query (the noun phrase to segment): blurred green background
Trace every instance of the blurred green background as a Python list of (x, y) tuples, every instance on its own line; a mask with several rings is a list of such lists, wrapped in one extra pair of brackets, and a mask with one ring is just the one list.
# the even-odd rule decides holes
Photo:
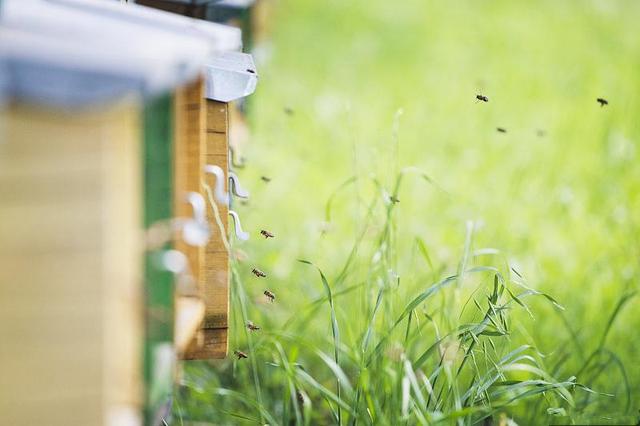
[[(522, 309), (512, 309), (509, 335), (496, 337), (503, 354), (525, 342), (535, 346), (536, 357), (558, 381), (577, 374), (577, 382), (613, 396), (591, 395), (574, 389), (576, 401), (555, 418), (548, 413), (559, 405), (546, 394), (521, 399), (491, 414), (496, 425), (503, 414), (522, 424), (632, 422), (640, 408), (640, 355), (638, 302), (631, 297), (613, 317), (618, 301), (638, 288), (640, 273), (640, 98), (640, 3), (633, 1), (462, 1), (458, 2), (345, 0), (313, 1), (281, 0), (274, 3), (271, 42), (258, 50), (260, 82), (249, 108), (251, 142), (243, 150), (249, 165), (238, 173), (253, 193), (248, 204), (236, 206), (253, 238), (247, 243), (237, 242), (230, 349), (251, 350), (250, 360), (187, 364), (185, 382), (174, 414), (183, 422), (196, 421), (224, 424), (264, 422), (262, 408), (282, 424), (295, 423), (293, 393), (299, 381), (289, 381), (276, 346), (326, 388), (335, 388), (335, 373), (313, 352), (317, 349), (334, 357), (329, 305), (324, 302), (313, 309), (309, 304), (325, 295), (317, 270), (296, 260), (307, 259), (322, 268), (334, 293), (361, 285), (333, 300), (343, 347), (341, 365), (354, 388), (371, 373), (370, 394), (402, 393), (400, 362), (388, 353), (395, 348), (413, 362), (443, 331), (461, 323), (463, 304), (473, 293), (481, 304), (487, 297), (476, 285), (492, 286), (491, 275), (466, 280), (460, 294), (447, 293), (415, 310), (416, 335), (403, 341), (406, 319), (383, 345), (387, 354), (366, 375), (358, 366), (358, 356), (380, 288), (384, 297), (370, 336), (372, 348), (380, 341), (413, 297), (440, 279), (456, 273), (464, 256), (467, 221), (473, 221), (470, 249), (496, 248), (502, 254), (473, 257), (469, 264), (503, 266), (505, 260), (524, 277), (529, 286), (552, 295), (566, 310), (560, 311), (542, 297), (528, 300), (533, 319)], [(402, 402), (381, 402), (376, 416), (361, 414), (360, 424), (419, 424), (420, 418), (402, 415)], [(328, 401), (311, 387), (302, 385), (311, 403), (310, 424), (338, 423)], [(406, 166), (415, 166), (432, 178), (432, 184), (414, 174), (405, 176), (390, 218), (384, 192), (392, 193), (399, 172)], [(248, 336), (240, 306), (261, 331)], [(363, 239), (345, 275), (340, 274), (359, 236)], [(261, 293), (267, 288), (278, 296), (275, 304), (266, 303)], [(327, 218), (327, 202), (336, 189), (354, 175), (358, 178), (334, 194)], [(249, 273), (256, 266), (269, 275), (262, 281)], [(257, 234), (265, 228), (277, 236), (266, 241)], [(489, 103), (475, 101), (476, 93), (488, 96)], [(464, 424), (482, 421), (480, 417), (467, 416)], [(604, 108), (595, 101), (600, 96), (610, 101)], [(437, 355), (424, 373), (434, 371)], [(454, 410), (445, 404), (436, 411)], [(440, 317), (427, 324), (435, 311)]]

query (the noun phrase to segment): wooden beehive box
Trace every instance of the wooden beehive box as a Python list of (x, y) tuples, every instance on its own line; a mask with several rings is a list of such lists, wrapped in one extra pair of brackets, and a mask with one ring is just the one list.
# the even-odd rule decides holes
[[(177, 93), (176, 100), (176, 143), (174, 153), (175, 169), (175, 187), (181, 189), (176, 191), (175, 206), (177, 214), (189, 215), (189, 208), (180, 194), (190, 191), (198, 192), (207, 196), (202, 185), (208, 178), (204, 172), (204, 165), (211, 164), (218, 166), (228, 176), (227, 104), (205, 100), (204, 80), (200, 79)], [(176, 246), (187, 254), (193, 276), (198, 286), (198, 294), (203, 301), (205, 306), (203, 318), (197, 332), (187, 340), (180, 338), (179, 352), (184, 359), (204, 359), (225, 357), (227, 353), (227, 338), (229, 299), (229, 254), (223, 242), (228, 228), (228, 213), (227, 206), (219, 202), (217, 206), (224, 233), (220, 231), (212, 209), (207, 209), (207, 220), (214, 233), (205, 247), (188, 247), (183, 242)], [(229, 187), (225, 180), (225, 190)]]
[[(172, 389), (174, 369), (174, 276), (159, 265), (154, 255), (172, 247), (170, 241), (148, 251), (144, 229), (175, 217), (181, 172), (177, 162), (184, 122), (175, 116), (182, 113), (180, 99), (198, 85), (205, 61), (218, 50), (212, 40), (219, 28), (201, 27), (190, 20), (143, 8), (89, 0), (30, 1), (4, 0), (0, 22), (0, 198), (0, 332), (3, 337), (0, 365), (4, 366), (0, 391), (0, 418), (10, 425), (136, 425), (155, 421)], [(84, 25), (68, 27), (67, 22), (78, 22)]]
[(139, 118), (134, 104), (123, 103), (90, 113), (62, 113), (54, 110), (12, 105), (1, 111), (4, 143), (0, 145), (0, 191), (3, 201), (0, 205), (0, 239), (2, 243), (0, 250), (0, 330), (4, 340), (0, 360), (4, 371), (0, 409), (6, 422), (13, 425), (48, 424), (104, 424), (112, 418), (127, 424), (136, 424), (143, 401), (143, 386), (139, 358), (144, 340), (142, 313), (141, 251), (139, 245), (141, 183), (139, 157)]
[[(211, 58), (205, 67), (202, 79), (178, 91), (174, 100), (175, 116), (174, 179), (174, 207), (176, 215), (180, 217), (190, 214), (191, 207), (184, 202), (184, 194), (188, 192), (199, 192), (209, 200), (204, 186), (215, 186), (215, 181), (204, 173), (204, 166), (209, 165), (219, 166), (224, 176), (224, 190), (229, 191), (228, 181), (230, 158), (229, 152), (230, 114), (231, 103), (254, 92), (257, 79), (254, 63), (251, 56), (230, 50)], [(204, 303), (204, 316), (195, 335), (189, 332), (193, 329), (192, 312), (196, 309), (189, 301), (192, 295), (177, 295), (176, 303), (178, 323), (187, 325), (176, 329), (176, 340), (179, 356), (185, 360), (220, 358), (226, 357), (228, 349), (229, 278), (229, 253), (226, 241), (229, 230), (228, 203), (216, 201), (217, 219), (212, 208), (207, 208), (207, 220), (214, 233), (205, 247), (191, 247), (179, 241), (176, 247), (187, 254), (190, 270), (197, 284), (197, 293)], [(193, 8), (168, 1), (145, 1), (144, 4), (178, 13), (192, 14)]]

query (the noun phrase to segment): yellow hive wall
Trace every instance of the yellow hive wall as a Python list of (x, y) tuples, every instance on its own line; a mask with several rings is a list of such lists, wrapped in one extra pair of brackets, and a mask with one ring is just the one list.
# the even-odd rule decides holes
[(0, 418), (5, 425), (138, 425), (142, 401), (141, 356), (143, 343), (140, 233), (141, 207), (140, 186), (141, 176), (139, 108), (131, 104), (123, 104), (105, 111), (65, 113), (14, 106), (0, 110), (0, 335), (2, 340), (0, 344)]

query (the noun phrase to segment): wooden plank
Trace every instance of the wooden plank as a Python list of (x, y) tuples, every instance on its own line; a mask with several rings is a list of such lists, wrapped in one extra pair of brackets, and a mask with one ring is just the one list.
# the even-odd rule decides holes
[(207, 103), (207, 132), (211, 132), (228, 133), (228, 105), (224, 103), (213, 101)]
[[(201, 183), (204, 175), (203, 170), (204, 165), (205, 135), (204, 81), (200, 79), (195, 82), (185, 86), (176, 92), (175, 101), (175, 132), (174, 155), (174, 216), (179, 217), (191, 217), (193, 213), (191, 207), (186, 201), (186, 193), (191, 192), (202, 193)], [(190, 271), (196, 282), (200, 284), (200, 276), (203, 263), (204, 249), (188, 245), (178, 236), (176, 240), (175, 248), (185, 253), (189, 261)]]
[[(204, 348), (211, 351), (211, 357), (226, 357), (226, 340), (222, 346), (222, 338), (226, 339), (226, 331), (228, 327), (229, 305), (229, 255), (222, 238), (227, 238), (229, 226), (228, 221), (228, 205), (217, 203), (220, 220), (224, 226), (224, 234), (219, 231), (215, 216), (210, 208), (208, 215), (209, 222), (216, 231), (205, 248), (205, 269), (203, 274), (205, 306), (205, 316), (203, 326), (205, 330), (204, 337)], [(206, 158), (207, 164), (220, 166), (228, 177), (228, 104), (207, 99), (207, 147)], [(210, 329), (226, 330), (215, 332)], [(224, 133), (219, 132), (224, 129)]]
[(228, 136), (226, 133), (214, 132), (207, 132), (206, 136), (206, 140), (207, 144), (206, 151), (207, 156), (216, 155), (222, 155), (227, 157), (228, 149)]
[[(47, 395), (32, 395), (28, 398), (22, 398), (18, 401), (0, 400), (3, 424), (19, 426), (44, 425), (56, 426), (71, 425), (100, 425), (101, 420), (96, 414), (101, 412), (100, 396), (87, 391), (77, 393), (72, 395), (60, 392), (65, 386), (50, 387)], [(24, 387), (36, 388), (38, 384), (49, 378), (45, 376), (39, 376), (39, 383), (24, 382)], [(132, 423), (107, 423), (111, 425), (122, 424), (128, 426)], [(67, 382), (70, 386), (78, 389), (82, 386), (76, 386), (72, 383)], [(65, 411), (66, 407), (73, 407), (73, 412)], [(58, 359), (52, 358), (51, 363), (58, 363)], [(82, 364), (74, 364), (75, 368), (81, 368)], [(46, 387), (41, 389), (47, 391)], [(87, 367), (91, 367), (90, 363)]]
[[(175, 97), (175, 132), (174, 155), (174, 212), (176, 217), (191, 217), (193, 213), (190, 205), (186, 203), (185, 197), (188, 192), (195, 192), (203, 194), (202, 188), (203, 172), (206, 148), (206, 106), (204, 98), (204, 80), (200, 79), (195, 82), (177, 90)], [(204, 248), (190, 246), (183, 242), (178, 234), (176, 239), (175, 248), (181, 251), (187, 256), (190, 272), (194, 280), (197, 284), (199, 297), (203, 297), (202, 271), (204, 267)], [(189, 331), (175, 330), (182, 336)], [(195, 334), (186, 340), (195, 341)], [(188, 349), (192, 345), (180, 343)], [(181, 336), (181, 340), (187, 338)], [(174, 314), (179, 315), (179, 311)]]
[(222, 358), (226, 357), (228, 350), (228, 328), (217, 328), (215, 329), (201, 329), (199, 338), (193, 340), (187, 352), (183, 357), (184, 360), (212, 359)]
[(131, 420), (120, 424), (140, 424), (137, 413), (141, 407), (140, 343), (142, 339), (140, 267), (139, 226), (140, 215), (138, 107), (127, 104), (99, 111), (72, 114), (14, 106), (0, 112), (3, 135), (0, 145), (0, 242), (0, 334), (3, 338), (0, 360), (3, 370), (0, 392), (0, 417), (9, 425), (37, 424), (58, 425), (81, 424), (108, 425), (114, 413), (129, 413)]
[[(14, 206), (21, 205), (35, 205), (35, 201), (48, 203), (69, 204), (82, 199), (88, 185), (93, 186), (97, 185), (99, 177), (95, 177), (95, 171), (88, 168), (79, 171), (67, 170), (57, 173), (45, 173), (41, 171), (37, 174), (8, 174), (6, 170), (0, 171), (0, 198), (3, 202)], [(19, 191), (15, 190), (20, 187)]]
[(206, 269), (203, 277), (206, 282), (205, 291), (205, 301), (206, 307), (205, 316), (203, 328), (228, 328), (229, 290), (229, 264), (228, 253), (225, 251), (206, 251)]
[[(19, 204), (13, 205), (3, 201), (0, 211), (0, 222), (2, 226), (3, 243), (0, 247), (0, 255), (8, 255), (15, 252), (21, 252), (27, 254), (45, 253), (57, 250), (63, 251), (80, 250), (97, 250), (102, 243), (99, 239), (91, 238), (79, 230), (86, 229), (99, 228), (101, 224), (102, 214), (88, 215), (87, 212), (100, 212), (101, 200), (94, 197), (86, 197), (86, 188), (84, 197), (65, 203), (47, 202), (43, 200), (39, 204), (34, 196), (31, 204)], [(48, 212), (46, 226), (34, 227), (33, 223), (41, 222), (44, 211)]]
[[(78, 250), (74, 252), (65, 252), (63, 257), (58, 250), (50, 250), (41, 254), (28, 253), (15, 251), (9, 254), (1, 253), (3, 266), (0, 270), (0, 283), (9, 283), (16, 275), (20, 277), (21, 286), (11, 285), (0, 285), (0, 299), (13, 301), (2, 313), (18, 316), (36, 314), (41, 305), (47, 305), (47, 310), (41, 313), (44, 316), (50, 315), (54, 317), (62, 312), (74, 313), (89, 310), (93, 311), (98, 308), (87, 304), (85, 298), (96, 299), (100, 297), (101, 288), (94, 286), (86, 286), (81, 292), (75, 291), (79, 282), (90, 282), (93, 278), (95, 271), (101, 268), (100, 259), (95, 256), (95, 250)], [(56, 292), (48, 291), (42, 291), (41, 283), (46, 282), (52, 276), (56, 277)], [(32, 268), (35, 263), (38, 267)], [(70, 264), (76, 267), (70, 268)], [(46, 338), (44, 332), (42, 338)]]
[[(198, 279), (201, 296), (204, 302), (204, 318), (198, 334), (194, 336), (183, 356), (184, 359), (205, 359), (226, 357), (227, 347), (227, 334), (229, 307), (229, 258), (225, 243), (228, 227), (228, 209), (225, 204), (216, 203), (220, 222), (224, 228), (222, 233), (212, 208), (207, 208), (207, 219), (213, 231), (212, 236), (207, 245), (204, 249), (200, 272)], [(206, 135), (204, 149), (201, 154), (203, 164), (218, 165), (228, 176), (228, 104), (214, 101), (206, 100), (204, 111), (206, 120), (202, 128)], [(204, 176), (205, 181), (212, 189), (215, 185), (215, 178), (211, 176)], [(225, 178), (225, 190), (228, 185)]]

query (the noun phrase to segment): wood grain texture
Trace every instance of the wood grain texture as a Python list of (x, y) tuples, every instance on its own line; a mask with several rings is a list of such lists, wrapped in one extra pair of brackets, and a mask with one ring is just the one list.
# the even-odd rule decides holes
[[(207, 184), (213, 187), (215, 183), (212, 176), (204, 176), (203, 169), (205, 164), (212, 164), (223, 168), (226, 177), (228, 171), (227, 104), (204, 99), (202, 80), (180, 91), (176, 97), (176, 120), (175, 177), (176, 199), (175, 210), (178, 217), (190, 216), (191, 210), (181, 198), (188, 191), (195, 191), (205, 195), (201, 183), (206, 180)], [(177, 248), (187, 254), (193, 276), (198, 284), (198, 293), (204, 302), (204, 318), (199, 335), (194, 335), (183, 356), (186, 359), (205, 359), (226, 356), (226, 340), (222, 346), (221, 333), (209, 333), (207, 329), (228, 327), (228, 256), (213, 210), (208, 205), (207, 218), (213, 231), (211, 239), (205, 248), (190, 247), (182, 243), (177, 243)], [(226, 206), (218, 204), (219, 218), (226, 232), (228, 225), (228, 212)], [(215, 336), (215, 342), (207, 340)]]
[(210, 132), (228, 133), (228, 104), (220, 102), (209, 100), (207, 103), (207, 132), (212, 133)]
[[(207, 219), (213, 232), (211, 237), (202, 254), (199, 272), (197, 278), (202, 299), (204, 303), (204, 317), (198, 333), (194, 335), (186, 350), (182, 355), (183, 359), (208, 359), (225, 357), (227, 352), (227, 334), (229, 307), (229, 258), (225, 243), (228, 227), (228, 209), (226, 205), (216, 203), (220, 222), (225, 230), (221, 232), (213, 210), (207, 203)], [(206, 120), (202, 125), (202, 131), (205, 136), (200, 159), (203, 164), (218, 165), (228, 176), (228, 104), (209, 100), (202, 99), (203, 105), (202, 111)], [(215, 177), (206, 174), (202, 180), (211, 188), (215, 187)], [(189, 119), (193, 119), (193, 109), (191, 107)], [(225, 191), (229, 184), (225, 178)]]
[[(202, 78), (177, 90), (175, 96), (175, 106), (174, 175), (174, 213), (176, 217), (193, 217), (192, 207), (186, 202), (186, 196), (188, 192), (195, 192), (203, 194), (202, 187), (203, 172), (206, 148), (206, 104), (204, 98), (204, 82)], [(204, 248), (191, 246), (183, 242), (179, 234), (176, 238), (175, 248), (186, 254), (188, 260), (190, 272), (198, 287), (197, 295), (202, 298), (204, 293), (201, 276), (204, 266)], [(186, 315), (178, 310), (183, 306), (176, 306), (175, 318)], [(184, 335), (184, 331), (176, 329), (176, 334)], [(197, 336), (193, 335), (189, 340), (194, 341)]]
[(201, 329), (199, 332), (199, 337), (193, 340), (189, 349), (183, 357), (184, 360), (213, 359), (222, 358), (227, 357), (228, 347), (228, 328), (216, 328), (214, 329)]
[[(177, 90), (175, 97), (175, 131), (174, 154), (174, 213), (176, 217), (193, 217), (192, 207), (186, 202), (187, 192), (203, 193), (201, 183), (203, 175), (205, 144), (205, 123), (206, 115), (204, 99), (204, 81), (200, 79), (195, 82)], [(189, 261), (190, 271), (195, 281), (200, 284), (201, 271), (203, 267), (204, 253), (203, 248), (191, 246), (183, 242), (179, 234), (176, 239), (175, 248), (185, 253)]]
[(210, 156), (221, 155), (227, 157), (228, 155), (228, 136), (226, 133), (214, 132), (208, 132), (206, 136), (206, 140), (207, 144), (206, 152), (207, 158)]
[[(229, 226), (228, 221), (228, 206), (218, 203), (217, 207), (220, 219), (224, 227), (224, 233), (220, 232), (212, 208), (208, 212), (208, 220), (215, 232), (205, 248), (205, 268), (202, 276), (203, 281), (205, 304), (204, 332), (205, 347), (211, 352), (211, 356), (217, 358), (226, 356), (227, 348), (226, 331), (228, 327), (229, 305), (229, 255), (222, 238), (227, 238)], [(206, 163), (220, 166), (228, 177), (228, 131), (229, 127), (228, 118), (228, 104), (207, 99), (207, 140)], [(209, 342), (208, 338), (215, 339)], [(219, 330), (214, 333), (213, 329)], [(224, 129), (224, 133), (219, 131)]]
[(141, 254), (138, 244), (141, 214), (140, 210), (139, 107), (124, 103), (108, 110), (72, 114), (14, 106), (0, 112), (2, 137), (0, 143), (0, 317), (2, 384), (0, 388), (0, 417), (4, 423), (14, 425), (82, 425), (139, 424), (142, 403), (141, 346), (143, 339), (142, 316)]

